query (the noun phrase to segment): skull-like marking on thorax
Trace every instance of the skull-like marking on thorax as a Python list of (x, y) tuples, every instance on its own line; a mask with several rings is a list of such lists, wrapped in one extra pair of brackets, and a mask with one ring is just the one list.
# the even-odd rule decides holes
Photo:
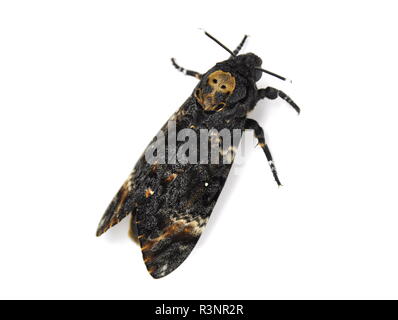
[(209, 75), (207, 78), (207, 85), (203, 88), (205, 89), (199, 88), (195, 91), (195, 97), (205, 111), (220, 111), (226, 106), (226, 102), (227, 98), (231, 95), (235, 88), (236, 84), (235, 77), (230, 74), (232, 73), (221, 71), (223, 70), (217, 70)]

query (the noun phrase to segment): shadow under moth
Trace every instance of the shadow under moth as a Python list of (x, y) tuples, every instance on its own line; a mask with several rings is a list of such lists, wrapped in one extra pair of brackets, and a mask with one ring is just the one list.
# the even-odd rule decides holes
[[(266, 98), (271, 99), (282, 98), (299, 113), (300, 109), (285, 93), (272, 87), (258, 89), (256, 85), (264, 72), (283, 80), (287, 79), (260, 67), (263, 61), (253, 53), (239, 54), (247, 38), (246, 35), (236, 49), (232, 51), (205, 31), (207, 36), (229, 52), (230, 56), (227, 60), (218, 63), (204, 74), (182, 68), (172, 59), (173, 66), (185, 74), (197, 78), (199, 82), (191, 95), (162, 128), (149, 145), (103, 215), (97, 230), (98, 237), (126, 217), (131, 215), (130, 235), (141, 247), (143, 258), (149, 273), (154, 278), (164, 277), (176, 269), (187, 257), (195, 246), (206, 225), (230, 171), (242, 133), (246, 130), (252, 129), (260, 147), (264, 152), (277, 184), (281, 185), (270, 151), (265, 141), (263, 130), (255, 120), (248, 118), (248, 113), (253, 110), (260, 99)], [(182, 131), (185, 139), (178, 139)]]

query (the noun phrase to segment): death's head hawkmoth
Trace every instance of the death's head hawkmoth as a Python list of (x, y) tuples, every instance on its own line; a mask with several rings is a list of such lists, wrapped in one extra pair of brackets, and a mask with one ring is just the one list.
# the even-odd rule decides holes
[(150, 274), (155, 278), (161, 278), (176, 269), (187, 257), (195, 246), (205, 227), (230, 171), (243, 130), (253, 129), (259, 145), (263, 149), (277, 184), (281, 185), (268, 147), (265, 141), (263, 130), (255, 120), (247, 117), (249, 112), (253, 110), (259, 100), (264, 98), (273, 99), (279, 97), (285, 100), (299, 113), (299, 108), (283, 91), (270, 87), (258, 90), (256, 83), (264, 72), (285, 81), (287, 79), (262, 68), (262, 60), (253, 53), (238, 54), (247, 39), (247, 35), (233, 52), (205, 31), (205, 34), (231, 54), (227, 60), (218, 63), (204, 74), (182, 68), (172, 59), (173, 66), (187, 75), (196, 77), (199, 81), (191, 95), (162, 128), (149, 145), (103, 215), (97, 230), (97, 237), (126, 217), (131, 215), (130, 236), (140, 244), (145, 264)]

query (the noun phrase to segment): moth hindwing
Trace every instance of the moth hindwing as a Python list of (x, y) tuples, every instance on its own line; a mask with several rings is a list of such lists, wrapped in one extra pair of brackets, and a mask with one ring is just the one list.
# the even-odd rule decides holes
[(271, 87), (258, 89), (256, 83), (264, 72), (285, 80), (285, 78), (261, 68), (262, 60), (253, 53), (239, 54), (247, 36), (233, 52), (212, 36), (205, 33), (231, 54), (227, 60), (218, 63), (204, 74), (183, 68), (172, 59), (173, 64), (179, 71), (200, 80), (190, 96), (161, 129), (149, 145), (103, 215), (97, 230), (99, 236), (127, 216), (131, 216), (130, 235), (140, 244), (145, 264), (150, 274), (155, 278), (161, 278), (176, 269), (187, 257), (195, 246), (205, 227), (229, 174), (243, 130), (253, 129), (259, 145), (264, 152), (277, 184), (281, 184), (268, 146), (265, 141), (263, 130), (255, 120), (248, 118), (248, 113), (253, 110), (259, 100), (265, 98), (271, 99), (282, 98), (298, 112), (299, 108), (284, 92)]

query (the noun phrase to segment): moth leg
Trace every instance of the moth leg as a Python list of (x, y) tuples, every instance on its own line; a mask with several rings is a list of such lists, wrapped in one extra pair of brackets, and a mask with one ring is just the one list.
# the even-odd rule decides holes
[(300, 113), (300, 109), (296, 103), (288, 96), (282, 91), (274, 88), (272, 87), (268, 87), (264, 89), (259, 89), (257, 92), (257, 101), (261, 99), (266, 98), (273, 100), (279, 97), (283, 99), (287, 102), (296, 110), (299, 115)]
[(246, 34), (240, 43), (237, 47), (233, 52), (233, 53), (235, 56), (238, 55), (243, 46), (246, 41), (248, 37)]
[(276, 182), (277, 182), (278, 186), (281, 186), (281, 182), (280, 182), (276, 168), (270, 151), (265, 141), (264, 134), (262, 127), (258, 124), (258, 122), (253, 119), (252, 119), (247, 118), (245, 124), (245, 129), (253, 129), (254, 131), (255, 136), (258, 140), (258, 143), (263, 150), (265, 154), (271, 169), (273, 175)]
[(180, 71), (186, 75), (192, 76), (200, 80), (202, 78), (202, 74), (199, 73), (195, 71), (184, 69), (186, 68), (183, 68), (177, 64), (174, 58), (171, 58), (172, 63), (175, 68)]

